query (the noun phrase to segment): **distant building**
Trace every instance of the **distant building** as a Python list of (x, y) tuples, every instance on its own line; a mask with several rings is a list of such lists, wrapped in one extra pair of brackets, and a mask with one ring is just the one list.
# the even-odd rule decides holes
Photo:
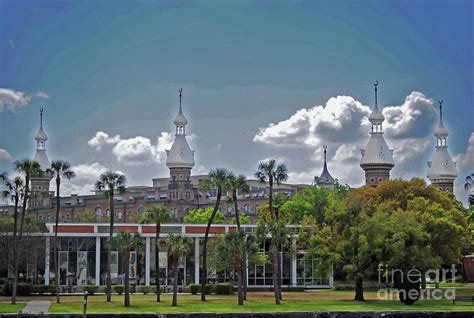
[[(128, 222), (132, 219), (136, 220), (150, 206), (158, 204), (165, 204), (174, 214), (177, 219), (181, 220), (191, 209), (204, 208), (214, 205), (217, 193), (215, 190), (203, 191), (201, 187), (208, 175), (192, 175), (192, 169), (195, 165), (194, 152), (190, 147), (186, 138), (186, 126), (188, 122), (184, 114), (182, 104), (182, 90), (180, 90), (179, 97), (180, 102), (177, 116), (174, 120), (175, 130), (175, 139), (170, 149), (166, 151), (167, 155), (166, 164), (170, 171), (170, 176), (165, 178), (156, 178), (152, 180), (152, 186), (128, 186), (124, 194), (115, 194), (114, 199), (115, 218), (117, 222)], [(109, 216), (110, 211), (109, 200), (100, 192), (96, 192), (89, 195), (73, 195), (60, 198), (60, 222), (66, 222), (72, 220), (75, 216), (87, 210), (94, 212), (98, 219)], [(54, 193), (49, 191), (51, 176), (46, 175), (40, 178), (32, 179), (33, 196), (29, 206), (30, 214), (43, 221), (50, 222), (55, 220), (56, 200), (52, 200)], [(238, 193), (239, 212), (250, 216), (250, 221), (255, 221), (258, 208), (263, 204), (268, 201), (269, 185), (255, 180), (247, 180), (251, 190), (249, 194)], [(43, 129), (42, 113), (41, 111), (40, 128), (35, 138), (37, 145), (33, 159), (39, 162), (44, 170), (50, 166), (49, 160), (46, 154), (46, 142), (48, 138)], [(290, 196), (309, 185), (284, 184), (274, 185), (274, 191)], [(234, 215), (234, 205), (227, 200), (225, 193), (220, 205), (221, 212), (230, 220)]]
[(442, 118), (442, 101), (439, 102), (440, 116), (439, 123), (435, 131), (434, 135), (436, 138), (436, 147), (431, 161), (428, 161), (427, 177), (431, 182), (435, 186), (442, 190), (446, 191), (453, 192), (453, 185), (455, 180), (458, 175), (455, 162), (452, 159), (448, 151), (447, 140), (449, 133), (444, 124)]
[(315, 177), (315, 183), (317, 186), (329, 188), (333, 188), (336, 183), (336, 181), (331, 175), (329, 172), (327, 165), (327, 145), (323, 145), (324, 156), (324, 160), (323, 169), (321, 174), (319, 177)]
[(365, 171), (365, 177), (366, 185), (377, 186), (382, 181), (390, 178), (390, 170), (394, 167), (393, 152), (388, 146), (383, 136), (382, 122), (386, 119), (378, 107), (377, 96), (377, 90), (378, 82), (374, 83), (375, 91), (375, 105), (372, 112), (369, 117), (369, 120), (372, 126), (370, 138), (365, 149), (361, 149), (361, 154), (362, 156), (360, 164), (361, 168)]

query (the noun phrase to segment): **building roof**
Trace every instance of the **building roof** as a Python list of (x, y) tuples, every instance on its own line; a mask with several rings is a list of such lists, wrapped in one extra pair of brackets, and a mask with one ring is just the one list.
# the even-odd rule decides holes
[(167, 155), (166, 164), (168, 168), (193, 168), (195, 164), (194, 157), (194, 151), (191, 150), (187, 141), (185, 135), (177, 134), (170, 150), (166, 150)]
[(371, 114), (369, 115), (368, 120), (373, 124), (381, 124), (385, 119), (384, 115), (382, 113), (379, 109), (377, 105), (376, 104)]
[(393, 150), (390, 150), (386, 142), (383, 137), (383, 132), (373, 132), (365, 149), (361, 149), (362, 158), (360, 165), (363, 168), (367, 166), (374, 165), (372, 166), (380, 165), (394, 167)]
[(50, 163), (45, 150), (43, 150), (37, 149), (34, 154), (33, 158), (33, 162), (34, 161), (38, 162), (41, 166), (41, 168), (43, 171), (50, 167)]
[(428, 162), (428, 167), (427, 176), (431, 181), (439, 179), (455, 179), (458, 175), (456, 167), (456, 163), (452, 159), (450, 155), (446, 146), (437, 146), (431, 161)]

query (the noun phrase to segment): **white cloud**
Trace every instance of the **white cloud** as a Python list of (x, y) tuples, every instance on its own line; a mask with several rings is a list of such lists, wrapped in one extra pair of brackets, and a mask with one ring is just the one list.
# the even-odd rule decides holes
[[(96, 162), (91, 164), (81, 164), (72, 166), (72, 170), (76, 172), (76, 177), (70, 180), (63, 180), (61, 187), (61, 196), (66, 196), (72, 194), (90, 194), (94, 191), (95, 187), (95, 182), (101, 174), (106, 172), (107, 168), (99, 163)], [(53, 178), (49, 189), (55, 189), (55, 182)]]
[(26, 106), (30, 102), (31, 98), (30, 96), (23, 92), (11, 89), (5, 88), (0, 88), (0, 112), (3, 112), (5, 110), (15, 111), (17, 107), (21, 107)]
[(0, 161), (3, 160), (8, 161), (12, 160), (12, 157), (7, 150), (3, 149), (0, 148)]
[(457, 162), (458, 166), (461, 168), (469, 168), (474, 169), (474, 132), (471, 132), (471, 134), (468, 141), (468, 145), (465, 153), (459, 154), (454, 157), (454, 161)]
[[(331, 173), (343, 183), (348, 183), (353, 186), (362, 185), (364, 179), (363, 172), (359, 167), (360, 157), (360, 148), (364, 148), (369, 138), (370, 126), (368, 118), (371, 112), (371, 107), (365, 105), (350, 96), (337, 96), (329, 99), (326, 104), (298, 110), (286, 120), (260, 128), (254, 138), (254, 142), (266, 144), (277, 148), (286, 147), (293, 147), (294, 156), (298, 158), (298, 151), (312, 151), (313, 155), (307, 163), (301, 162), (299, 169), (290, 173), (290, 182), (311, 182), (313, 177), (320, 174), (322, 169), (322, 156), (321, 145), (328, 144), (328, 164)], [(393, 176), (404, 177), (406, 172), (413, 176), (413, 161), (425, 153), (432, 143), (432, 132), (438, 116), (432, 100), (421, 93), (414, 91), (407, 96), (401, 105), (384, 107), (382, 111), (386, 119), (384, 126), (386, 141), (393, 150), (396, 163)], [(419, 176), (424, 178), (423, 174), (418, 170)]]
[[(105, 146), (112, 146), (112, 153), (119, 163), (126, 165), (136, 165), (148, 163), (162, 163), (166, 158), (165, 150), (170, 149), (174, 138), (174, 134), (167, 132), (163, 132), (157, 137), (156, 142), (152, 142), (148, 137), (138, 136), (125, 139), (117, 135), (113, 137), (102, 131), (98, 131), (88, 142), (88, 145), (99, 151)], [(197, 136), (193, 134), (187, 137), (189, 141), (195, 140)]]
[(36, 96), (37, 97), (47, 99), (51, 98), (50, 97), (47, 93), (40, 91), (35, 94)]
[(97, 131), (99, 132), (96, 132), (95, 136), (88, 141), (88, 145), (95, 148), (97, 151), (101, 150), (103, 146), (116, 144), (121, 140), (119, 135), (117, 135), (113, 137), (111, 137), (106, 133), (102, 131)]

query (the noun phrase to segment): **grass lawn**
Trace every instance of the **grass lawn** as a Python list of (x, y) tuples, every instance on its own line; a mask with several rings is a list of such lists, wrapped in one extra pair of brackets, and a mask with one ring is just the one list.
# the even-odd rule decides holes
[[(226, 296), (210, 295), (205, 303), (200, 301), (200, 295), (178, 295), (178, 307), (171, 307), (171, 295), (163, 295), (161, 303), (155, 303), (155, 295), (132, 295), (131, 300), (132, 307), (127, 308), (123, 307), (123, 296), (114, 295), (112, 303), (106, 303), (104, 295), (89, 296), (88, 313), (136, 312), (158, 312), (162, 313), (179, 312), (261, 312), (284, 311), (318, 311), (322, 310), (339, 311), (401, 310), (474, 310), (474, 306), (467, 303), (454, 306), (450, 300), (437, 301), (433, 300), (425, 300), (419, 301), (413, 306), (402, 305), (398, 300), (378, 300), (375, 292), (365, 292), (366, 302), (356, 302), (352, 300), (354, 292), (344, 291), (318, 291), (302, 293), (284, 293), (282, 304), (278, 306), (273, 304), (273, 294), (267, 292), (249, 293), (245, 306), (238, 306), (236, 296)], [(62, 297), (62, 304), (53, 303), (48, 312), (76, 313), (82, 312), (82, 297), (78, 296)]]
[(14, 305), (10, 304), (11, 303), (0, 302), (0, 313), (18, 313), (25, 305), (25, 303), (18, 303)]

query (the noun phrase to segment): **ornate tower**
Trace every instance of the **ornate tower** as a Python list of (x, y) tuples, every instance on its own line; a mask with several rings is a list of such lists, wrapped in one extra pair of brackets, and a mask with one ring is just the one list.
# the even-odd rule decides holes
[[(44, 173), (44, 175), (40, 177), (36, 176), (31, 178), (31, 192), (32, 196), (30, 202), (30, 207), (34, 209), (39, 208), (47, 207), (50, 205), (49, 198), (49, 187), (51, 179), (51, 175)], [(49, 139), (43, 129), (43, 108), (40, 111), (40, 127), (35, 137), (37, 145), (36, 150), (32, 159), (40, 164), (41, 168), (44, 172), (50, 167), (50, 163), (46, 153), (46, 141)]]
[(365, 149), (361, 149), (361, 154), (362, 156), (360, 166), (365, 172), (366, 185), (377, 186), (380, 181), (390, 178), (390, 170), (394, 167), (393, 154), (393, 150), (390, 150), (383, 136), (382, 122), (384, 122), (385, 118), (378, 107), (377, 96), (377, 90), (378, 82), (374, 83), (375, 93), (375, 105), (373, 110), (368, 119), (372, 125), (370, 138)]
[(183, 217), (186, 207), (191, 205), (193, 201), (192, 183), (190, 182), (191, 171), (195, 164), (194, 157), (194, 152), (190, 148), (186, 138), (185, 127), (188, 122), (182, 110), (182, 89), (179, 89), (179, 110), (174, 122), (176, 129), (175, 139), (170, 150), (166, 150), (167, 156), (166, 164), (170, 171), (170, 179), (168, 187), (168, 199), (172, 208), (174, 208), (178, 217)]
[(335, 185), (335, 180), (331, 175), (328, 170), (327, 165), (327, 145), (323, 145), (324, 153), (324, 163), (323, 170), (320, 176), (319, 177), (315, 177), (315, 181), (316, 185), (323, 187), (331, 188)]
[(431, 182), (435, 186), (442, 190), (453, 192), (453, 185), (454, 181), (458, 175), (457, 173), (456, 164), (452, 159), (449, 153), (446, 140), (449, 134), (449, 133), (443, 123), (442, 116), (442, 105), (443, 101), (439, 101), (440, 116), (440, 120), (434, 134), (436, 138), (436, 147), (431, 161), (428, 161), (428, 166), (427, 177)]

